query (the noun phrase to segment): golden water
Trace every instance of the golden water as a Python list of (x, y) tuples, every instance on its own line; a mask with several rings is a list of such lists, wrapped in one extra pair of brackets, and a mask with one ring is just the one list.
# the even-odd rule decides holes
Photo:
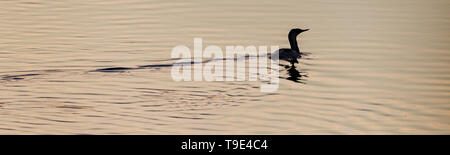
[[(195, 0), (191, 1), (177, 0), (141, 0), (111, 1), (93, 0), (71, 1), (17, 0), (19, 1), (0, 1), (0, 77), (0, 134), (450, 134), (450, 0), (371, 0), (367, 1), (299, 0), (272, 1), (261, 0), (221, 1)], [(312, 29), (300, 35), (300, 50), (312, 53), (301, 60), (297, 68), (302, 74), (303, 84), (281, 79), (279, 90), (273, 93), (262, 93), (258, 90), (262, 82), (174, 82), (170, 75), (170, 68), (155, 68), (113, 73), (91, 72), (87, 71), (108, 67), (132, 67), (143, 65), (173, 63), (169, 60), (172, 48), (178, 45), (192, 46), (194, 37), (203, 37), (203, 46), (216, 45), (222, 47), (229, 45), (277, 45), (288, 48), (287, 33), (293, 27), (308, 28)], [(287, 71), (281, 71), (281, 77), (287, 77)], [(7, 76), (26, 75), (15, 79)]]

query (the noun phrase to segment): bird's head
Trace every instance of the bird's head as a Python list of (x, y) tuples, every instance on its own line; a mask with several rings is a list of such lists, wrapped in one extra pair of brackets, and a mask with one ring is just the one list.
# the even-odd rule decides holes
[(301, 33), (309, 30), (310, 29), (305, 29), (293, 28), (295, 29), (291, 29), (289, 33), (289, 35), (295, 35), (295, 36)]

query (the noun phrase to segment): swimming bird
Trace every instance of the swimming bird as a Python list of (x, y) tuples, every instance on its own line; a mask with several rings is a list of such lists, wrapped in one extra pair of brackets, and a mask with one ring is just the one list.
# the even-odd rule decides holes
[(279, 60), (282, 60), (287, 61), (291, 63), (291, 65), (295, 65), (293, 64), (298, 63), (297, 59), (301, 58), (302, 53), (300, 52), (297, 41), (297, 36), (301, 33), (309, 30), (310, 29), (305, 29), (293, 28), (295, 29), (291, 29), (288, 35), (288, 37), (291, 48), (283, 48), (278, 50), (274, 52), (270, 55), (270, 58), (273, 58), (273, 56), (278, 55)]

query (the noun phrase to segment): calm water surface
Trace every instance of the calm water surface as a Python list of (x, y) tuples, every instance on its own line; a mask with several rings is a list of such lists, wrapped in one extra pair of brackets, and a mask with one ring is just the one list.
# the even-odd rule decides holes
[[(332, 0), (263, 1), (259, 0), (221, 1), (195, 0), (191, 1), (173, 0), (169, 1), (149, 0), (106, 1), (96, 0), (68, 1), (18, 0), (19, 1), (0, 1), (0, 134), (450, 134), (450, 0), (374, 0), (366, 1), (350, 0), (337, 2)], [(215, 45), (222, 47), (229, 45), (277, 45), (288, 48), (287, 33), (293, 27), (308, 28), (312, 30), (301, 34), (300, 49), (311, 54), (301, 60), (296, 69), (303, 75), (298, 83), (281, 78), (279, 90), (273, 93), (262, 93), (258, 90), (262, 82), (174, 82), (170, 75), (170, 67), (152, 68), (110, 73), (87, 71), (108, 67), (135, 67), (140, 65), (171, 64), (170, 53), (173, 47), (180, 45), (193, 46), (193, 37), (202, 37), (204, 46)], [(282, 67), (281, 77), (288, 77), (288, 71)]]

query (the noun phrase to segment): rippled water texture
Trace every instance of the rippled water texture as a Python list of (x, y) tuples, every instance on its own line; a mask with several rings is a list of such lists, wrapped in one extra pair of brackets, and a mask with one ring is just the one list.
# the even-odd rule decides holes
[[(147, 1), (142, 0), (113, 1), (93, 0), (71, 1), (17, 0), (18, 1), (0, 1), (0, 134), (450, 134), (450, 0), (376, 0), (362, 1), (358, 0), (336, 1), (331, 0), (289, 1), (243, 0), (239, 1), (179, 0), (161, 1), (157, 0)], [(277, 45), (288, 48), (287, 33), (293, 27), (308, 28), (312, 29), (300, 35), (300, 50), (312, 53), (301, 59), (295, 71), (281, 67), (281, 77), (289, 79), (289, 74), (301, 74), (300, 84), (288, 79), (281, 79), (279, 90), (273, 93), (263, 93), (259, 91), (260, 82), (174, 82), (170, 75), (170, 67), (163, 66), (117, 72), (89, 72), (98, 69), (112, 67), (134, 67), (148, 65), (171, 64), (170, 53), (173, 47), (184, 44), (192, 49), (194, 36), (203, 38), (203, 46), (214, 45), (221, 47), (229, 45)]]

